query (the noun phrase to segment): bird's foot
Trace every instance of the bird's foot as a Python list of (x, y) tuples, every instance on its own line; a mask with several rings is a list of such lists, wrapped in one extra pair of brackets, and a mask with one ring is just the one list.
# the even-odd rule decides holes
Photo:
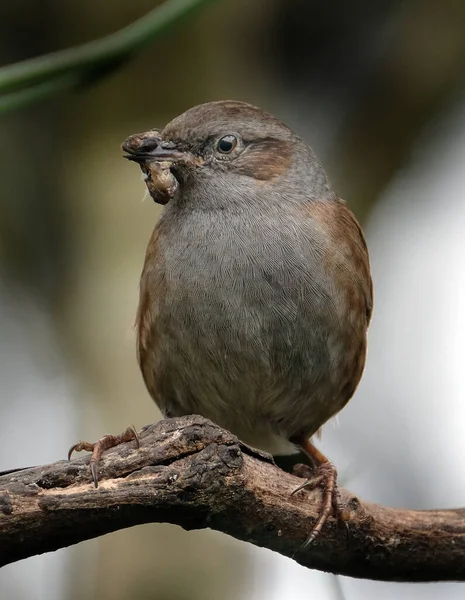
[(304, 550), (306, 548), (316, 540), (328, 519), (332, 513), (345, 527), (348, 532), (348, 514), (344, 507), (337, 484), (337, 471), (335, 466), (329, 461), (325, 461), (314, 468), (301, 464), (295, 465), (294, 472), (297, 476), (308, 479), (292, 492), (292, 495), (304, 489), (309, 489), (313, 490), (317, 487), (323, 487), (323, 501), (318, 519), (303, 545)]
[(92, 452), (90, 460), (90, 465), (94, 486), (98, 488), (98, 471), (99, 463), (102, 453), (106, 450), (114, 447), (120, 444), (135, 440), (137, 448), (140, 446), (139, 437), (134, 427), (130, 426), (126, 431), (119, 435), (106, 435), (94, 443), (90, 443), (85, 441), (80, 441), (73, 445), (68, 452), (68, 460), (71, 460), (72, 454), (75, 452), (86, 451)]

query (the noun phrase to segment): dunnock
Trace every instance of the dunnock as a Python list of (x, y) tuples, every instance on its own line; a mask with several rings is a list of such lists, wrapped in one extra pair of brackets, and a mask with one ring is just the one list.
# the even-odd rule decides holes
[(199, 413), (236, 434), (244, 442), (274, 454), (296, 453), (296, 447), (306, 453), (316, 470), (309, 485), (323, 485), (324, 493), (321, 514), (305, 543), (314, 541), (334, 507), (339, 510), (335, 468), (309, 439), (349, 401), (359, 383), (365, 364), (367, 330), (372, 310), (372, 287), (368, 254), (363, 234), (353, 214), (331, 188), (323, 169), (310, 147), (286, 126), (271, 115), (247, 103), (220, 100), (191, 108), (160, 131), (154, 130), (128, 137), (123, 146), (127, 158), (138, 163), (145, 175), (147, 188), (155, 201), (166, 205), (150, 239), (141, 278), (137, 321), (139, 362), (147, 388), (165, 417)]

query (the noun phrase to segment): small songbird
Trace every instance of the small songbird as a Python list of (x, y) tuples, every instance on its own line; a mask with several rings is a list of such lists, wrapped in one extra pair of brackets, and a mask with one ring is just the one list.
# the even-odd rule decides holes
[(297, 448), (307, 454), (316, 470), (311, 485), (319, 484), (325, 488), (320, 516), (306, 541), (313, 542), (334, 507), (338, 510), (335, 466), (310, 442), (311, 437), (350, 400), (361, 378), (365, 363), (367, 330), (372, 312), (372, 285), (367, 248), (361, 228), (344, 202), (337, 197), (312, 149), (278, 119), (256, 107), (238, 101), (218, 101), (196, 106), (177, 117), (164, 128), (130, 136), (122, 145), (127, 157), (140, 165), (151, 197), (166, 206), (149, 242), (140, 283), (140, 301), (137, 318), (138, 358), (146, 386), (165, 417), (200, 414), (237, 435), (243, 442), (274, 454), (293, 453)]
[(309, 540), (316, 538), (332, 507), (336, 486), (336, 470), (309, 439), (350, 400), (359, 382), (365, 365), (367, 330), (372, 311), (372, 282), (365, 238), (353, 214), (335, 193), (312, 149), (279, 120), (258, 108), (242, 102), (220, 101), (196, 106), (176, 118), (164, 128), (132, 136), (122, 145), (128, 158), (139, 163), (146, 176), (147, 186), (154, 200), (166, 205), (148, 245), (140, 286), (140, 302), (137, 319), (139, 363), (148, 390), (165, 417), (199, 413), (234, 433), (244, 442), (274, 454), (294, 453), (297, 446), (310, 457), (326, 490), (324, 508)]

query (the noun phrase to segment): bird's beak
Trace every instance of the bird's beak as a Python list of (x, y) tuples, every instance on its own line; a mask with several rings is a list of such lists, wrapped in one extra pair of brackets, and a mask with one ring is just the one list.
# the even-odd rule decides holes
[(200, 164), (199, 158), (194, 156), (191, 152), (179, 150), (173, 142), (162, 139), (159, 131), (153, 130), (147, 132), (130, 136), (121, 146), (125, 153), (124, 157), (134, 162), (138, 163), (144, 175), (144, 180), (150, 194), (154, 201), (162, 205), (166, 204), (176, 196), (180, 186), (180, 182), (183, 178), (184, 167), (193, 166)]
[(122, 144), (122, 148), (125, 153), (124, 158), (140, 164), (151, 162), (159, 162), (193, 164), (196, 162), (195, 157), (189, 152), (184, 152), (177, 149), (175, 143), (162, 140), (158, 131), (154, 130), (145, 133), (132, 135)]

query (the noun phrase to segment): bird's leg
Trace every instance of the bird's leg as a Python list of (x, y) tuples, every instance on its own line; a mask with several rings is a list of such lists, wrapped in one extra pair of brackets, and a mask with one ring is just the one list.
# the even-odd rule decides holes
[(135, 440), (137, 449), (140, 446), (138, 433), (133, 426), (129, 426), (126, 431), (119, 435), (106, 435), (94, 443), (90, 443), (85, 441), (80, 441), (73, 445), (68, 452), (68, 460), (71, 460), (73, 452), (87, 451), (92, 452), (90, 461), (90, 465), (93, 481), (96, 488), (98, 487), (98, 469), (101, 456), (104, 451), (123, 443)]
[[(294, 490), (292, 494), (306, 488), (314, 489), (319, 486), (323, 487), (323, 501), (320, 514), (316, 523), (306, 540), (303, 547), (305, 548), (316, 540), (331, 513), (344, 522), (347, 528), (347, 516), (342, 503), (340, 494), (337, 485), (337, 471), (334, 465), (307, 439), (292, 440), (308, 457), (315, 467), (310, 473), (310, 477), (301, 485)], [(309, 467), (301, 473), (295, 473), (300, 476), (308, 477)]]

